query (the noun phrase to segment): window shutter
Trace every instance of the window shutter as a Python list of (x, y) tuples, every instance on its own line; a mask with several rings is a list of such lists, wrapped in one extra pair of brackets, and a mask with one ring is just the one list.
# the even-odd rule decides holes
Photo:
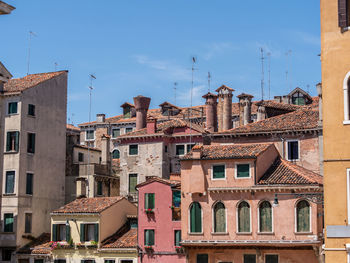
[(6, 151), (10, 151), (11, 149), (11, 133), (9, 132), (7, 132), (6, 148)]
[(239, 205), (238, 212), (238, 228), (239, 232), (250, 232), (250, 209), (248, 203), (244, 202), (243, 202)]
[(52, 241), (57, 241), (57, 224), (52, 224)]
[(152, 193), (150, 194), (149, 195), (149, 203), (150, 207), (148, 208), (154, 209), (155, 207), (155, 195), (156, 194)]
[(271, 232), (272, 230), (272, 212), (270, 203), (266, 201), (265, 201), (260, 205), (259, 209), (260, 223), (260, 232)]
[(148, 209), (149, 207), (149, 200), (148, 195), (150, 194), (146, 193), (145, 194), (145, 209)]
[(195, 203), (192, 204), (191, 211), (191, 216), (190, 220), (191, 222), (191, 232), (201, 232), (202, 230), (202, 224), (201, 213), (201, 209), (199, 204), (195, 202)]
[(302, 200), (304, 201), (300, 201), (297, 206), (297, 232), (306, 232), (310, 231), (310, 209), (309, 205), (306, 201)]
[(71, 238), (70, 231), (70, 226), (68, 225), (66, 225), (66, 241), (69, 242)]
[(94, 241), (98, 242), (99, 240), (99, 224), (95, 224), (94, 231), (95, 229), (94, 234)]
[(221, 203), (217, 203), (214, 208), (214, 232), (225, 232), (226, 230), (225, 206)]
[(145, 230), (145, 239), (144, 243), (145, 245), (149, 245), (149, 230)]
[(15, 151), (18, 151), (19, 149), (19, 133), (17, 130), (15, 133)]
[(85, 241), (85, 224), (80, 224), (80, 241), (83, 242)]
[(181, 236), (181, 230), (175, 230), (175, 246), (180, 246)]
[(154, 230), (150, 230), (149, 233), (149, 245), (152, 245), (150, 246), (154, 245)]
[(347, 0), (338, 0), (338, 21), (339, 27), (344, 28), (348, 26), (347, 7)]
[(84, 263), (86, 261), (82, 260), (81, 259), (81, 263)]

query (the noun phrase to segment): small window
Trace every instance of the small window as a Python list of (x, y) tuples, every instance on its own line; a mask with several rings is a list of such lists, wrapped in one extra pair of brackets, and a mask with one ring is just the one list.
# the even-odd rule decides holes
[(166, 152), (168, 152), (168, 147), (169, 146), (165, 145), (164, 150)]
[(102, 196), (103, 194), (103, 182), (101, 181), (97, 181), (97, 194), (98, 196)]
[(106, 259), (105, 258), (104, 263), (115, 263), (115, 260), (110, 259)]
[(78, 155), (78, 161), (80, 162), (84, 162), (84, 153), (79, 152)]
[(13, 225), (14, 227), (14, 218), (12, 213), (5, 213), (4, 216), (4, 232), (14, 232)]
[(33, 174), (31, 173), (27, 173), (26, 178), (26, 194), (28, 195), (32, 195), (33, 193)]
[(175, 221), (180, 221), (181, 219), (181, 191), (175, 190), (173, 191), (172, 192), (172, 220)]
[(208, 260), (208, 254), (197, 254), (196, 261), (196, 263), (206, 263), (210, 262)]
[(15, 171), (6, 171), (6, 175), (5, 190), (5, 194), (12, 194), (14, 193), (15, 179)]
[(17, 131), (10, 131), (12, 132), (7, 132), (6, 150), (8, 152), (18, 152), (19, 148), (19, 132)]
[(173, 206), (176, 207), (180, 207), (181, 205), (181, 191), (175, 190), (173, 191), (172, 192), (173, 202)]
[(127, 128), (125, 128), (125, 133), (128, 133), (133, 131), (133, 128), (131, 127)]
[(145, 193), (145, 207), (146, 211), (148, 209), (154, 209), (155, 207), (155, 194), (153, 193)]
[(28, 133), (28, 137), (27, 152), (30, 153), (35, 153), (35, 134), (33, 133)]
[(278, 263), (279, 261), (278, 255), (265, 255), (265, 263)]
[(244, 201), (239, 204), (237, 212), (238, 214), (238, 232), (248, 233), (251, 231), (250, 228), (250, 207), (248, 203)]
[(119, 128), (117, 129), (112, 129), (112, 138), (118, 138), (116, 137), (120, 136), (120, 129)]
[(144, 239), (145, 237), (144, 244), (146, 246), (153, 246), (155, 243), (155, 236), (153, 228), (151, 231), (151, 229), (147, 229), (146, 231), (145, 229), (144, 236), (145, 234)]
[(35, 105), (31, 104), (28, 104), (28, 115), (31, 116), (35, 116)]
[(94, 140), (94, 130), (87, 130), (86, 133), (86, 140)]
[(82, 263), (95, 263), (95, 260), (82, 260)]
[(18, 103), (16, 102), (10, 102), (8, 105), (8, 114), (16, 114), (18, 111)]
[(212, 168), (212, 178), (215, 179), (224, 179), (225, 177), (225, 165), (213, 165)]
[(216, 203), (213, 209), (214, 217), (214, 232), (218, 233), (222, 233), (226, 232), (226, 213), (224, 204), (221, 202), (217, 202), (219, 203)]
[(202, 231), (202, 212), (200, 204), (197, 202), (195, 202), (191, 204), (190, 211), (190, 232), (193, 233), (201, 233)]
[(80, 241), (83, 242), (90, 241), (94, 241), (98, 242), (99, 232), (98, 233), (99, 228), (99, 224), (80, 224)]
[(129, 193), (136, 193), (137, 191), (135, 187), (136, 187), (137, 183), (137, 174), (129, 174)]
[(254, 254), (244, 254), (244, 258), (243, 263), (256, 263), (256, 255)]
[(249, 178), (250, 176), (250, 165), (248, 164), (237, 164), (236, 167), (237, 176), (235, 177), (240, 178)]
[(129, 145), (129, 155), (138, 155), (138, 145)]
[(65, 224), (53, 224), (52, 227), (52, 241), (69, 241), (70, 237), (70, 226)]
[(187, 144), (186, 147), (187, 153), (189, 153), (195, 145), (196, 144)]
[(9, 249), (2, 249), (2, 261), (11, 261), (11, 256), (14, 251), (15, 250)]
[(176, 155), (180, 156), (185, 154), (185, 146), (183, 145), (176, 145)]
[(299, 142), (297, 141), (288, 141), (288, 160), (292, 161), (294, 160), (298, 160), (299, 158)]
[(297, 232), (310, 232), (310, 206), (308, 202), (304, 200), (301, 201), (297, 203), (296, 210), (297, 216), (296, 214), (297, 224)]
[(131, 260), (121, 260), (120, 263), (132, 263), (135, 261)]
[(32, 214), (30, 213), (25, 213), (25, 233), (31, 233), (32, 231)]
[(120, 159), (120, 154), (119, 150), (115, 149), (116, 150), (113, 150), (112, 154), (112, 158), (115, 159)]
[(177, 248), (178, 247), (180, 246), (181, 238), (181, 230), (175, 230), (174, 233), (174, 244)]

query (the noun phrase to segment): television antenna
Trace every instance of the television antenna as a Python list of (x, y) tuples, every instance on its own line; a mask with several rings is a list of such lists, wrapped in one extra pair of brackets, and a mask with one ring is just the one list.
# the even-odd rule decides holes
[(208, 92), (210, 92), (211, 76), (211, 74), (209, 71), (208, 73)]
[(28, 54), (27, 69), (27, 75), (29, 75), (30, 69), (30, 61), (31, 47), (31, 43), (32, 37), (37, 37), (37, 34), (32, 31), (29, 31), (29, 35), (28, 50)]
[(286, 80), (287, 90), (290, 90), (291, 89), (290, 85), (291, 79), (290, 82), (288, 77), (290, 73), (289, 70), (289, 59), (287, 59), (291, 56), (292, 52), (293, 51), (289, 50), (285, 53), (286, 57)]
[(270, 72), (271, 73), (270, 69), (271, 59), (271, 53), (269, 52), (267, 53), (268, 59), (268, 98), (270, 101), (271, 97), (271, 76)]
[[(92, 99), (93, 81), (97, 78), (92, 74), (89, 75), (90, 79), (89, 94), (89, 130), (91, 130), (91, 111)], [(87, 143), (88, 151), (88, 184), (87, 182), (88, 188), (88, 196), (86, 197), (90, 197), (90, 176), (91, 172), (90, 161), (90, 145), (91, 144)]]
[(264, 56), (264, 52), (263, 48), (260, 48), (261, 56), (261, 68), (262, 66), (261, 71), (262, 69), (261, 74), (262, 74), (261, 77), (261, 100), (264, 100), (264, 61), (265, 57)]
[(174, 82), (174, 102), (175, 100), (174, 104), (176, 105), (176, 97), (177, 87), (178, 83), (176, 82)]

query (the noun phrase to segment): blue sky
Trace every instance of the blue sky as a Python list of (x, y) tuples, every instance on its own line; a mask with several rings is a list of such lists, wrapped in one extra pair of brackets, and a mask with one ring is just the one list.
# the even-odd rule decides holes
[[(271, 98), (275, 95), (284, 95), (297, 86), (309, 91), (315, 96), (315, 84), (321, 81), (320, 48), (319, 1), (298, 0), (294, 1), (268, 0), (237, 1), (233, 0), (157, 0), (138, 1), (132, 0), (102, 0), (98, 1), (66, 0), (55, 1), (39, 0), (5, 0), (16, 7), (12, 14), (0, 17), (2, 35), (7, 37), (0, 40), (0, 59), (15, 77), (25, 76), (27, 71), (28, 41), (29, 30), (34, 32), (38, 35), (32, 39), (30, 73), (47, 72), (54, 71), (57, 62), (57, 70), (69, 69), (68, 94), (68, 119), (76, 124), (87, 121), (89, 108), (89, 74), (93, 73), (97, 78), (94, 83), (92, 102), (92, 120), (97, 113), (105, 113), (108, 118), (121, 113), (120, 105), (126, 101), (131, 102), (133, 97), (141, 94), (152, 98), (151, 107), (156, 107), (164, 101), (175, 102), (174, 82), (177, 82), (176, 105), (183, 106), (190, 106), (191, 68), (191, 56), (197, 56), (196, 70), (194, 75), (193, 104), (204, 104), (201, 96), (208, 91), (207, 76), (209, 70), (212, 76), (211, 91), (224, 84), (236, 90), (235, 95), (245, 92), (254, 95), (256, 99), (261, 99), (261, 71), (260, 48), (271, 53)], [(268, 63), (265, 59), (265, 99), (268, 99)], [(288, 85), (286, 79), (287, 63), (289, 72)]]

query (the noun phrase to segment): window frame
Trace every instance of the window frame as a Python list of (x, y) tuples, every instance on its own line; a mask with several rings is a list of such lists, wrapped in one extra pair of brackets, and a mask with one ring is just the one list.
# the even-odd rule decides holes
[[(235, 179), (239, 180), (244, 179), (242, 180), (247, 179), (251, 179), (252, 177), (251, 168), (252, 166), (250, 162), (237, 162), (239, 163), (235, 163)], [(249, 165), (249, 177), (238, 177), (238, 165)]]
[[(111, 131), (112, 139), (114, 139), (120, 136), (121, 134), (121, 129), (119, 128), (112, 128), (112, 133)], [(119, 135), (118, 136), (114, 136), (114, 131), (117, 131), (115, 130), (119, 130)]]
[[(34, 180), (33, 182), (34, 178), (34, 173), (32, 172), (28, 172), (30, 171), (26, 172), (26, 195), (28, 195), (32, 196), (34, 191)], [(28, 177), (29, 179), (28, 175), (31, 175), (31, 185), (30, 187), (31, 193), (28, 193)]]
[[(134, 128), (132, 127), (125, 127), (124, 130), (124, 134), (126, 134), (132, 132), (133, 132)], [(128, 129), (129, 131), (127, 131)], [(130, 129), (131, 129), (132, 130), (130, 130)]]
[[(130, 144), (128, 146), (128, 156), (138, 156), (139, 154), (139, 144)], [(137, 154), (130, 154), (131, 146), (135, 146), (136, 145), (137, 147)]]
[[(236, 208), (236, 234), (252, 234), (252, 211), (251, 204), (246, 200), (241, 200), (237, 203)], [(249, 232), (240, 232), (239, 229), (239, 205), (244, 202), (246, 202), (249, 206), (249, 218), (250, 222), (249, 227), (250, 227)]]
[(84, 153), (80, 152), (78, 152), (78, 162), (84, 162)]
[[(274, 212), (273, 205), (271, 205), (271, 202), (265, 199), (263, 200), (261, 200), (258, 204), (258, 233), (261, 234), (273, 234), (274, 232)], [(268, 202), (270, 204), (271, 208), (271, 231), (269, 232), (264, 232), (260, 231), (260, 222), (261, 224), (260, 215), (260, 207), (262, 203), (265, 203), (263, 202)]]
[[(155, 246), (156, 242), (154, 241), (156, 241), (155, 234), (156, 233), (155, 229), (144, 229), (144, 246)], [(153, 231), (153, 243), (152, 245), (148, 244), (146, 244), (146, 232), (149, 231)]]
[[(17, 101), (9, 101), (7, 104), (7, 114), (8, 116), (15, 115), (19, 114), (19, 106), (18, 108), (19, 104), (18, 106), (19, 102)], [(10, 113), (10, 105), (11, 103), (15, 103), (17, 104), (16, 107), (16, 112), (14, 113)]]
[[(112, 155), (112, 159), (115, 160), (121, 159), (120, 158), (120, 150), (116, 148), (114, 150), (113, 148), (111, 155)], [(114, 158), (114, 152), (117, 151), (119, 152), (119, 158)]]
[(278, 263), (280, 262), (280, 258), (279, 254), (273, 253), (265, 253), (264, 256), (264, 263), (266, 263), (266, 256), (273, 255), (277, 255), (278, 259)]
[(136, 175), (137, 181), (136, 179), (136, 183), (135, 187), (139, 182), (139, 178), (138, 173), (128, 173), (128, 185), (127, 183), (128, 189), (128, 194), (132, 193), (136, 193), (138, 192), (135, 188), (135, 192), (130, 192), (130, 175)]
[(118, 263), (123, 263), (123, 261), (132, 261), (134, 263), (134, 259), (132, 258), (119, 258)]
[[(85, 141), (94, 141), (95, 139), (95, 130), (93, 129), (88, 129), (86, 130), (85, 131)], [(88, 136), (88, 132), (92, 132), (93, 134), (93, 138), (89, 139)]]
[[(300, 140), (298, 139), (289, 139), (287, 140), (286, 141), (286, 146), (287, 152), (286, 150), (287, 158), (285, 158), (289, 161), (300, 161)], [(298, 146), (298, 159), (289, 159), (289, 143), (291, 142), (297, 142)]]
[[(228, 179), (226, 177), (226, 164), (224, 163), (214, 163), (216, 164), (212, 164), (211, 167), (211, 180), (215, 181), (216, 180), (224, 180)], [(224, 177), (222, 178), (214, 178), (214, 166), (224, 166)]]
[[(191, 235), (202, 235), (203, 233), (203, 209), (201, 205), (200, 204), (200, 202), (194, 201), (189, 205), (188, 212), (188, 216), (189, 214), (188, 219), (188, 234)], [(194, 203), (198, 203), (200, 206), (201, 210), (201, 231), (199, 232), (191, 232), (191, 209)]]
[[(186, 153), (186, 144), (182, 143), (177, 143), (179, 144), (175, 144), (175, 156), (184, 156)], [(183, 146), (184, 148), (183, 152), (185, 153), (182, 154), (177, 154), (177, 147), (179, 146)]]
[[(181, 229), (175, 229), (173, 230), (174, 236), (174, 247), (181, 246), (181, 244), (180, 244), (182, 240), (181, 239)], [(178, 243), (179, 243), (177, 246), (176, 242), (177, 240), (176, 239), (176, 234), (179, 230), (180, 234), (180, 239)]]
[[(6, 170), (5, 173), (5, 178), (4, 191), (4, 195), (12, 195), (16, 194), (16, 171), (14, 170)], [(7, 175), (9, 172), (13, 172), (14, 173), (13, 176), (13, 191), (11, 192), (7, 192)]]
[[(295, 224), (295, 234), (311, 234), (312, 232), (312, 207), (310, 202), (305, 199), (298, 199), (295, 203), (294, 210)], [(297, 212), (297, 208), (298, 204), (302, 201), (306, 201), (309, 205), (309, 231), (298, 232), (298, 227)]]
[[(150, 193), (144, 193), (144, 210), (150, 209), (154, 210), (156, 206), (155, 203), (156, 203), (155, 200), (155, 196), (156, 196), (154, 192)], [(149, 205), (149, 196), (150, 196), (153, 195), (153, 208), (150, 208)]]
[[(15, 231), (15, 223), (14, 225), (15, 221), (15, 217), (13, 212), (4, 212), (3, 215), (3, 225), (2, 229), (4, 233), (14, 233)], [(12, 227), (11, 231), (6, 231), (5, 226), (6, 228), (5, 219), (5, 215), (12, 215)]]
[[(33, 213), (31, 212), (26, 212), (24, 213), (25, 221), (25, 229), (24, 233), (27, 234), (31, 234), (33, 231)], [(29, 230), (31, 231), (27, 232), (28, 229), (27, 228), (27, 215), (30, 215), (30, 225), (28, 227), (30, 228)]]
[[(84, 226), (84, 240), (80, 242), (87, 243), (88, 243), (92, 241), (99, 242), (100, 236), (100, 223), (98, 222), (81, 222), (79, 225), (79, 232), (80, 234), (82, 230), (81, 228), (83, 224)], [(93, 232), (94, 240), (87, 240), (89, 235), (88, 236), (88, 232), (89, 228), (86, 226), (90, 226), (88, 225), (93, 225)], [(95, 238), (97, 235), (97, 240), (95, 240)], [(97, 233), (96, 234), (96, 230), (97, 228)], [(96, 226), (97, 224), (97, 227)]]
[[(6, 141), (4, 147), (5, 145), (5, 153), (18, 153), (20, 149), (20, 132), (17, 130), (10, 130), (6, 131)], [(9, 136), (9, 133), (14, 133), (15, 135), (15, 140), (14, 149), (9, 149), (7, 148)], [(10, 136), (11, 138), (11, 135)]]
[(244, 258), (245, 255), (254, 255), (255, 257), (255, 263), (257, 263), (257, 254), (251, 253), (243, 253), (242, 258), (242, 262), (245, 263)]
[[(215, 202), (214, 203), (212, 206), (212, 234), (226, 234), (227, 232), (227, 209), (223, 201), (221, 200), (219, 200)], [(215, 229), (215, 212), (214, 210), (216, 205), (220, 203), (223, 204), (225, 213), (225, 231), (223, 232), (216, 232)]]
[[(35, 107), (36, 108), (34, 104), (28, 104), (28, 110), (27, 115), (31, 117), (36, 117), (35, 111)], [(33, 111), (33, 114), (31, 114), (31, 107)]]
[(350, 82), (350, 70), (345, 76), (344, 80), (343, 81), (343, 87), (344, 113), (344, 117), (343, 124), (347, 125), (350, 124)]
[[(32, 154), (36, 153), (35, 152), (36, 140), (36, 133), (28, 132), (27, 135), (27, 153)], [(30, 147), (30, 143), (34, 145), (32, 145)]]

